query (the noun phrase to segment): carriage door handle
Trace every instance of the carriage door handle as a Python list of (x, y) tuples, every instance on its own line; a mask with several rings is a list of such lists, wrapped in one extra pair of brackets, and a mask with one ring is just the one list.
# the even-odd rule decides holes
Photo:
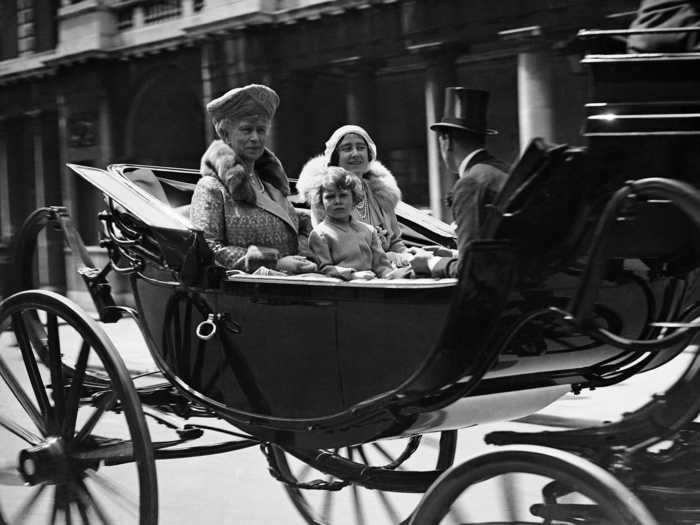
[(200, 340), (207, 341), (211, 339), (217, 332), (219, 323), (223, 323), (224, 327), (229, 331), (235, 334), (241, 334), (241, 328), (239, 324), (229, 319), (227, 314), (215, 313), (209, 313), (207, 319), (198, 324), (195, 330), (195, 334)]

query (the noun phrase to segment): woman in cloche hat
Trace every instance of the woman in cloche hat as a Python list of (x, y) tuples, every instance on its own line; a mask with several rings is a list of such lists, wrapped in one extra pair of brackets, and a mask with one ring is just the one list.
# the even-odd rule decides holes
[(339, 166), (357, 175), (362, 180), (362, 197), (353, 210), (353, 216), (358, 220), (372, 225), (378, 233), (382, 247), (391, 261), (398, 266), (404, 266), (409, 264), (411, 256), (401, 238), (401, 234), (395, 211), (396, 206), (402, 195), (394, 177), (388, 169), (377, 160), (377, 148), (373, 140), (362, 127), (355, 125), (344, 125), (334, 131), (326, 143), (324, 153), (309, 160), (302, 169), (297, 184), (297, 189), (311, 205), (312, 218), (315, 225), (323, 221), (325, 214), (323, 206), (311, 197), (317, 193), (327, 166)]
[[(279, 160), (265, 145), (271, 121), (279, 103), (279, 98), (275, 91), (264, 85), (251, 84), (231, 90), (207, 104), (207, 109), (220, 140), (214, 140), (203, 157), (200, 169), (202, 175), (195, 188), (190, 213), (191, 222), (203, 231), (208, 244), (214, 252), (216, 262), (229, 269), (253, 272), (261, 266), (290, 273), (315, 272), (316, 265), (299, 254), (300, 221), (292, 205), (288, 202), (289, 184), (286, 174)], [(310, 224), (301, 225), (310, 231)]]

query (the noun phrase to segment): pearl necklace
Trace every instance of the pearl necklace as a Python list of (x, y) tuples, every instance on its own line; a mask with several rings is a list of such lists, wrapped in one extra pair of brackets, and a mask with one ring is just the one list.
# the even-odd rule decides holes
[(264, 185), (258, 176), (253, 172), (249, 175), (249, 176), (252, 186), (258, 191), (264, 194), (265, 190), (265, 189)]

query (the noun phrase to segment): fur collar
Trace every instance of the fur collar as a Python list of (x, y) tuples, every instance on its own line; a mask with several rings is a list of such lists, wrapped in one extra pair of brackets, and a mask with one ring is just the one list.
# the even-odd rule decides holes
[[(230, 147), (221, 140), (215, 140), (210, 145), (202, 157), (200, 165), (200, 176), (211, 176), (221, 181), (235, 200), (253, 205), (257, 203), (255, 191), (240, 161)], [(278, 158), (266, 148), (264, 153), (255, 163), (254, 168), (259, 177), (279, 190), (286, 196), (290, 193), (289, 184), (286, 174)]]
[[(378, 161), (374, 160), (369, 163), (369, 169), (364, 178), (383, 211), (393, 213), (397, 204), (401, 199), (401, 193), (391, 171)], [(324, 154), (309, 159), (302, 169), (296, 186), (299, 194), (303, 196), (307, 203), (313, 203), (312, 195), (318, 190), (322, 172), (328, 166)], [(312, 216), (315, 224), (322, 221), (325, 216), (325, 211), (319, 203), (318, 205), (312, 205)]]

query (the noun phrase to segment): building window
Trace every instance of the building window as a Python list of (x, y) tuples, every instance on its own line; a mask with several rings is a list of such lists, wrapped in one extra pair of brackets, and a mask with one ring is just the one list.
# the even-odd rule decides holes
[(194, 0), (193, 7), (195, 12), (201, 11), (203, 8), (205, 4), (205, 1), (203, 0)]
[(23, 2), (19, 1), (17, 5), (17, 22), (18, 50), (20, 56), (29, 54), (34, 52), (35, 48), (35, 30), (34, 7), (31, 2)]
[(148, 3), (143, 6), (144, 12), (144, 20), (146, 24), (160, 21), (181, 16), (182, 10), (182, 4), (181, 0), (162, 0), (152, 3)]
[(120, 30), (124, 30), (133, 27), (133, 7), (128, 7), (123, 9), (118, 10), (116, 14), (117, 18), (117, 28)]

